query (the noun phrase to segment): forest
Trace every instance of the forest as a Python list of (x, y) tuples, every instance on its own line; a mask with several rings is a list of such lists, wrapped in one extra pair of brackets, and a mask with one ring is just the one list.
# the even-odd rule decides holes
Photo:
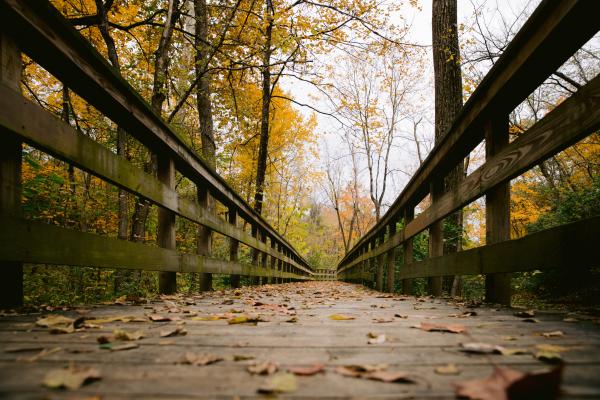
[[(335, 269), (339, 260), (382, 217), (441, 136), (434, 96), (440, 84), (435, 78), (428, 1), (324, 0), (295, 0), (52, 0), (52, 4), (172, 128), (190, 147), (306, 258), (313, 269)], [(129, 241), (157, 245), (158, 211), (151, 203), (33, 147), (24, 146), (22, 170), (22, 207), (27, 219)], [(510, 182), (510, 234), (513, 238), (600, 214), (600, 135), (597, 131)], [(472, 1), (458, 2), (457, 49), (445, 48), (436, 58), (458, 72), (454, 91), (459, 111), (536, 6), (539, 1)], [(25, 266), (24, 287), (26, 305), (64, 305), (157, 295), (157, 274), (149, 272), (31, 264)], [(21, 86), (22, 94), (77, 130), (152, 175), (157, 175), (157, 159), (141, 143), (25, 55)], [(509, 133), (512, 141), (600, 73), (600, 38), (597, 34), (509, 115)], [(516, 304), (555, 302), (596, 304), (600, 296), (600, 268), (581, 274), (533, 271), (515, 274), (512, 282)], [(445, 221), (445, 237), (463, 250), (485, 245), (485, 202), (479, 200), (464, 208), (455, 221)], [(468, 276), (445, 286), (446, 293), (472, 300), (484, 298), (485, 276)], [(198, 226), (183, 218), (177, 218), (176, 250), (190, 253), (196, 249)], [(485, 147), (480, 145), (470, 154), (456, 174), (465, 176), (485, 161)], [(179, 290), (192, 293), (204, 288), (197, 273), (178, 273)], [(176, 191), (182, 198), (196, 200), (197, 188), (186, 176), (176, 174)], [(227, 239), (214, 234), (211, 246), (213, 256), (225, 258), (229, 251)], [(427, 236), (421, 233), (414, 240), (415, 259), (427, 258)], [(228, 288), (231, 279), (228, 275), (214, 275), (212, 289)], [(250, 263), (255, 256), (249, 247), (241, 247), (240, 261)], [(425, 280), (416, 279), (414, 294), (425, 294)], [(214, 213), (224, 217), (227, 209), (213, 203)], [(242, 278), (243, 285), (256, 283), (250, 278)], [(415, 211), (427, 208), (428, 198)]]

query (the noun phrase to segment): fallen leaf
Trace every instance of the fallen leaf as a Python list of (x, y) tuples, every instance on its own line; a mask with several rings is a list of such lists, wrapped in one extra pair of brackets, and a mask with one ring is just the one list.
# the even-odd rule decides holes
[(492, 344), (484, 343), (478, 343), (475, 342), (471, 343), (460, 343), (461, 348), (460, 349), (461, 351), (469, 353), (484, 354), (501, 353), (502, 346)]
[(535, 323), (539, 323), (540, 321), (540, 320), (533, 318), (526, 318), (522, 320), (522, 322)]
[(314, 375), (318, 373), (324, 372), (325, 366), (320, 363), (316, 363), (311, 366), (307, 367), (292, 367), (288, 368), (288, 372), (290, 372), (296, 375), (303, 376), (310, 376)]
[(402, 371), (375, 371), (362, 375), (361, 377), (373, 380), (390, 383), (392, 382), (403, 383), (415, 383), (414, 379), (409, 377), (409, 373)]
[(514, 317), (515, 316), (523, 318), (531, 318), (535, 316), (535, 311), (533, 310), (524, 310), (526, 311), (521, 311), (514, 313)]
[(298, 322), (298, 318), (295, 316), (287, 320), (284, 322), (290, 323), (294, 323)]
[(283, 373), (274, 376), (268, 380), (262, 385), (259, 387), (258, 392), (268, 394), (284, 393), (288, 393), (293, 392), (297, 390), (297, 380), (294, 374), (287, 373)]
[(531, 354), (531, 351), (527, 349), (521, 348), (507, 348), (500, 346), (499, 345), (499, 350), (501, 354), (505, 356), (520, 355)]
[(367, 336), (368, 336), (369, 340), (368, 339), (368, 344), (381, 344), (385, 342), (386, 338), (385, 334), (376, 334), (372, 332), (369, 332)]
[(516, 341), (517, 339), (516, 337), (512, 336), (502, 336), (502, 340), (509, 341)]
[(208, 316), (197, 316), (190, 318), (193, 321), (214, 321), (222, 319), (222, 318), (216, 315), (212, 315)]
[(394, 319), (392, 318), (377, 318), (373, 319), (373, 322), (378, 323), (389, 323), (394, 322)]
[(190, 352), (186, 352), (182, 357), (178, 363), (181, 364), (187, 364), (197, 366), (203, 366), (215, 363), (223, 360), (223, 357), (217, 355), (206, 353), (201, 354), (197, 354)]
[(86, 323), (89, 321), (93, 321), (93, 323), (98, 324), (110, 323), (115, 322), (124, 322), (126, 323), (131, 322), (137, 318), (139, 319), (139, 317), (127, 316), (116, 316), (114, 317), (109, 317), (105, 318), (95, 319), (86, 318)]
[(540, 361), (552, 364), (558, 363), (562, 363), (562, 358), (560, 354), (555, 352), (543, 351), (539, 351), (534, 354), (534, 357)]
[(417, 328), (428, 332), (433, 331), (445, 332), (456, 333), (464, 333), (468, 331), (465, 326), (457, 324), (435, 324), (431, 323), (421, 322), (420, 325), (413, 326), (413, 328)]
[(434, 369), (434, 372), (441, 375), (456, 375), (460, 374), (460, 369), (459, 371), (458, 367), (454, 364), (451, 363), (443, 366), (439, 366)]
[(240, 361), (251, 360), (255, 359), (255, 357), (251, 355), (234, 355), (233, 357), (233, 361), (237, 361), (236, 362)]
[(167, 322), (172, 320), (172, 318), (171, 317), (167, 317), (157, 314), (152, 314), (148, 316), (149, 319), (154, 322)]
[(394, 314), (394, 317), (405, 319), (409, 318), (408, 317), (408, 315)]
[(76, 319), (65, 317), (61, 315), (50, 315), (48, 316), (37, 320), (36, 325), (49, 328), (51, 334), (66, 334), (75, 332), (75, 330), (81, 327), (85, 321), (85, 317), (80, 317)]
[(138, 340), (144, 337), (144, 332), (140, 330), (135, 331), (133, 332), (129, 332), (124, 330), (118, 329), (114, 330), (113, 331), (113, 335), (116, 340), (127, 341), (131, 341)]
[(43, 385), (49, 388), (55, 389), (60, 388), (65, 388), (70, 390), (74, 390), (91, 381), (101, 379), (101, 374), (97, 369), (90, 367), (79, 368), (72, 365), (67, 368), (53, 369), (46, 374), (43, 380)]
[(543, 336), (547, 338), (558, 337), (564, 336), (564, 332), (557, 330), (558, 331), (545, 332), (541, 334)]
[(172, 327), (168, 329), (162, 330), (160, 332), (160, 337), (182, 336), (186, 336), (187, 332), (183, 327), (179, 326), (175, 327)]
[(261, 375), (270, 375), (275, 373), (278, 369), (278, 364), (268, 361), (264, 361), (266, 362), (255, 363), (247, 367), (247, 371), (252, 374)]
[(567, 322), (571, 323), (575, 322), (579, 322), (579, 320), (575, 318), (569, 317), (567, 317), (563, 319), (563, 322)]
[(7, 353), (17, 353), (24, 352), (39, 351), (44, 350), (44, 347), (39, 345), (32, 345), (30, 346), (26, 346), (10, 347), (4, 350)]
[(340, 374), (345, 376), (356, 377), (360, 377), (366, 373), (376, 372), (384, 370), (389, 366), (386, 364), (364, 364), (362, 365), (350, 365), (337, 367), (335, 371)]
[(329, 319), (338, 321), (347, 320), (354, 320), (355, 318), (356, 317), (352, 316), (341, 314), (333, 314), (329, 316)]
[(476, 379), (454, 383), (456, 395), (470, 399), (487, 400), (528, 399), (534, 398), (539, 399), (557, 399), (560, 392), (560, 385), (562, 374), (562, 367), (549, 371), (525, 373), (507, 368), (495, 367), (491, 375), (483, 379)]
[(255, 325), (259, 322), (266, 322), (266, 320), (259, 315), (240, 315), (240, 316), (229, 319), (228, 320), (228, 324), (251, 324)]

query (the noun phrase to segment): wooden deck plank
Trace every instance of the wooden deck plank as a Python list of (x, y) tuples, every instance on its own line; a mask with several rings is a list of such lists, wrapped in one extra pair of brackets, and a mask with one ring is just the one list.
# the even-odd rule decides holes
[[(36, 327), (34, 322), (45, 313), (0, 317), (0, 398), (84, 398), (99, 394), (104, 399), (157, 398), (261, 398), (256, 389), (268, 378), (250, 375), (245, 368), (255, 360), (276, 362), (282, 371), (291, 366), (306, 366), (319, 362), (325, 365), (325, 373), (310, 377), (298, 377), (298, 390), (283, 397), (320, 398), (372, 397), (379, 398), (454, 398), (452, 382), (484, 376), (491, 371), (493, 363), (524, 371), (548, 367), (530, 354), (509, 356), (465, 354), (458, 349), (461, 342), (482, 342), (535, 351), (535, 344), (552, 344), (569, 348), (562, 356), (566, 364), (563, 389), (565, 398), (600, 397), (600, 327), (595, 319), (565, 322), (566, 311), (537, 312), (538, 323), (523, 322), (510, 308), (468, 307), (448, 300), (399, 296), (388, 297), (359, 286), (335, 282), (308, 282), (256, 287), (192, 296), (184, 296), (142, 305), (101, 305), (69, 310), (62, 313), (73, 318), (83, 312), (86, 317), (133, 316), (140, 318), (152, 313), (181, 318), (187, 331), (185, 336), (161, 338), (160, 331), (178, 322), (122, 322), (102, 323), (101, 329), (88, 329), (70, 334), (50, 334), (46, 328)], [(102, 372), (102, 379), (73, 392), (53, 391), (40, 386), (44, 376), (49, 370), (66, 366), (72, 362), (81, 366), (95, 366)], [(345, 377), (335, 373), (335, 368), (343, 365), (388, 363), (390, 370), (407, 370), (416, 377), (417, 384), (384, 383)], [(114, 329), (143, 330), (146, 337), (136, 342), (140, 347), (132, 350), (118, 351), (101, 350), (96, 341), (98, 336), (111, 334)], [(213, 315), (231, 310), (258, 313), (270, 321), (251, 325), (230, 325), (225, 321), (192, 321), (190, 315)], [(222, 362), (202, 367), (175, 364), (186, 351), (215, 354), (225, 358)], [(424, 331), (411, 327), (422, 322), (462, 324), (468, 328), (469, 335)], [(36, 355), (37, 351), (9, 352), (24, 347), (57, 348), (61, 349), (34, 362), (17, 361), (20, 357)], [(462, 372), (457, 377), (434, 374), (434, 367), (455, 363)], [(367, 345), (368, 332), (386, 333), (386, 343)], [(328, 317), (334, 313), (355, 316), (355, 320), (335, 321)], [(565, 335), (546, 339), (539, 333), (561, 330)], [(473, 309), (478, 315), (465, 318), (451, 316)], [(235, 355), (254, 356), (254, 360), (233, 361)], [(378, 318), (394, 319), (388, 323), (375, 323)], [(286, 322), (295, 311), (298, 322)], [(168, 313), (175, 302), (179, 312)], [(506, 341), (505, 336), (513, 336), (516, 340)], [(393, 318), (395, 313), (407, 318)], [(277, 309), (271, 304), (286, 305)], [(255, 305), (257, 301), (268, 306)]]

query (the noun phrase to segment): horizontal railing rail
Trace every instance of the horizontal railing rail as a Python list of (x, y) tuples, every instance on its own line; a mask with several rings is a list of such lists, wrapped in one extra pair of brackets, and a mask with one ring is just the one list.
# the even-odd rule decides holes
[[(595, 34), (600, 30), (600, 21), (593, 16), (597, 10), (597, 4), (589, 1), (568, 0), (564, 1), (543, 1), (518, 33), (469, 99), (449, 131), (434, 148), (387, 212), (352, 248), (338, 264), (338, 273), (342, 279), (360, 276), (371, 276), (364, 271), (375, 268), (374, 280), (378, 289), (383, 289), (383, 278), (387, 266), (387, 289), (392, 290), (395, 278), (404, 280), (404, 290), (411, 290), (408, 278), (450, 275), (459, 273), (445, 266), (444, 257), (451, 257), (472, 263), (473, 259), (461, 253), (439, 257), (443, 244), (440, 239), (430, 236), (430, 268), (424, 268), (422, 263), (412, 263), (412, 239), (419, 233), (431, 228), (444, 218), (484, 195), (489, 203), (486, 211), (490, 244), (509, 240), (508, 224), (510, 213), (509, 208), (508, 187), (510, 180), (596, 131), (600, 128), (600, 77), (596, 77), (513, 141), (509, 143), (508, 126), (508, 114)], [(486, 161), (482, 166), (458, 183), (457, 187), (445, 193), (438, 193), (446, 175), (463, 162), (464, 158), (485, 139), (486, 146)], [(433, 194), (430, 206), (414, 218), (414, 209), (428, 194)], [(394, 276), (396, 261), (395, 250), (398, 246), (403, 249), (403, 264), (398, 275)], [(597, 253), (597, 249), (588, 246), (589, 251)], [(477, 268), (464, 267), (469, 271), (477, 271)], [(403, 228), (396, 232), (399, 221)], [(585, 223), (576, 226), (585, 230)], [(527, 257), (514, 253), (515, 257)]]
[[(2, 166), (1, 184), (10, 199), (0, 202), (2, 218), (2, 233), (13, 246), (3, 245), (0, 249), (0, 260), (15, 263), (21, 262), (145, 269), (163, 271), (207, 272), (295, 279), (307, 279), (314, 273), (308, 263), (285, 238), (281, 235), (192, 150), (142, 98), (72, 26), (48, 1), (23, 2), (16, 0), (0, 0), (0, 33), (2, 37), (2, 81), (0, 85), (0, 122), (3, 144), (16, 144)], [(148, 200), (159, 207), (159, 245), (165, 248), (160, 249), (117, 240), (16, 219), (20, 213), (12, 198), (20, 197), (20, 167), (21, 141), (92, 174), (135, 195)], [(9, 76), (9, 71), (20, 68), (20, 52), (24, 53), (145, 146), (156, 156), (159, 169), (158, 177), (150, 175), (22, 96), (18, 87), (20, 77)], [(205, 255), (176, 254), (174, 247), (175, 214), (207, 228), (206, 235), (213, 231), (230, 238), (232, 248), (237, 252), (237, 244), (241, 243), (263, 254), (254, 260), (262, 265), (242, 266), (233, 254), (230, 261), (215, 260)], [(196, 185), (199, 191), (208, 194), (227, 208), (228, 221), (223, 219), (197, 201), (184, 198), (177, 193), (172, 181), (176, 170)], [(77, 249), (79, 253), (55, 251), (44, 241), (54, 241), (54, 246)], [(252, 227), (251, 235), (236, 224), (237, 215)], [(105, 252), (105, 261), (97, 257), (112, 246), (120, 251), (115, 254)], [(28, 237), (37, 238), (35, 242), (18, 245)], [(19, 232), (10, 237), (9, 226)]]

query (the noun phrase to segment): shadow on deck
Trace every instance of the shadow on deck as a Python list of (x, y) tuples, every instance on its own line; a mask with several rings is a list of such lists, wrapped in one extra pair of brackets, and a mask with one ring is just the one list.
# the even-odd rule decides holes
[[(0, 320), (0, 397), (15, 399), (31, 398), (108, 399), (209, 398), (262, 397), (259, 389), (275, 376), (280, 376), (290, 367), (308, 367), (321, 362), (325, 370), (314, 375), (294, 377), (297, 388), (283, 396), (327, 398), (346, 397), (379, 397), (454, 398), (453, 382), (488, 376), (495, 364), (525, 371), (549, 367), (533, 355), (540, 351), (559, 353), (565, 363), (563, 387), (563, 398), (600, 397), (600, 327), (597, 320), (560, 311), (537, 312), (532, 323), (515, 315), (515, 309), (475, 307), (445, 300), (381, 294), (360, 286), (336, 282), (306, 282), (245, 288), (200, 295), (166, 296), (161, 300), (139, 305), (103, 305), (37, 314), (3, 316)], [(94, 367), (102, 378), (86, 384), (79, 389), (67, 391), (45, 388), (42, 383), (50, 370), (66, 367), (70, 364), (77, 368)], [(341, 375), (339, 366), (387, 364), (386, 371), (406, 371), (412, 383), (388, 383)], [(49, 328), (36, 326), (36, 321), (47, 315), (57, 314), (76, 319), (83, 316), (86, 324), (72, 333), (52, 334)], [(460, 343), (478, 342), (522, 349), (525, 354), (515, 355), (487, 354), (468, 354), (460, 351)], [(430, 332), (412, 327), (421, 323), (458, 324), (466, 328), (466, 333)], [(214, 355), (223, 359), (208, 366), (181, 364), (187, 352)], [(132, 341), (116, 341), (108, 345), (98, 344), (99, 337), (111, 338), (118, 330), (143, 333), (143, 338)], [(271, 376), (250, 374), (248, 366), (266, 361), (276, 363), (279, 371)], [(435, 368), (455, 363), (459, 375), (438, 374)], [(228, 324), (231, 319), (260, 316), (259, 323)], [(368, 344), (370, 334), (385, 335), (384, 343)], [(133, 343), (138, 346), (125, 350), (117, 350), (118, 346)], [(331, 319), (334, 315), (353, 318), (346, 320)]]

